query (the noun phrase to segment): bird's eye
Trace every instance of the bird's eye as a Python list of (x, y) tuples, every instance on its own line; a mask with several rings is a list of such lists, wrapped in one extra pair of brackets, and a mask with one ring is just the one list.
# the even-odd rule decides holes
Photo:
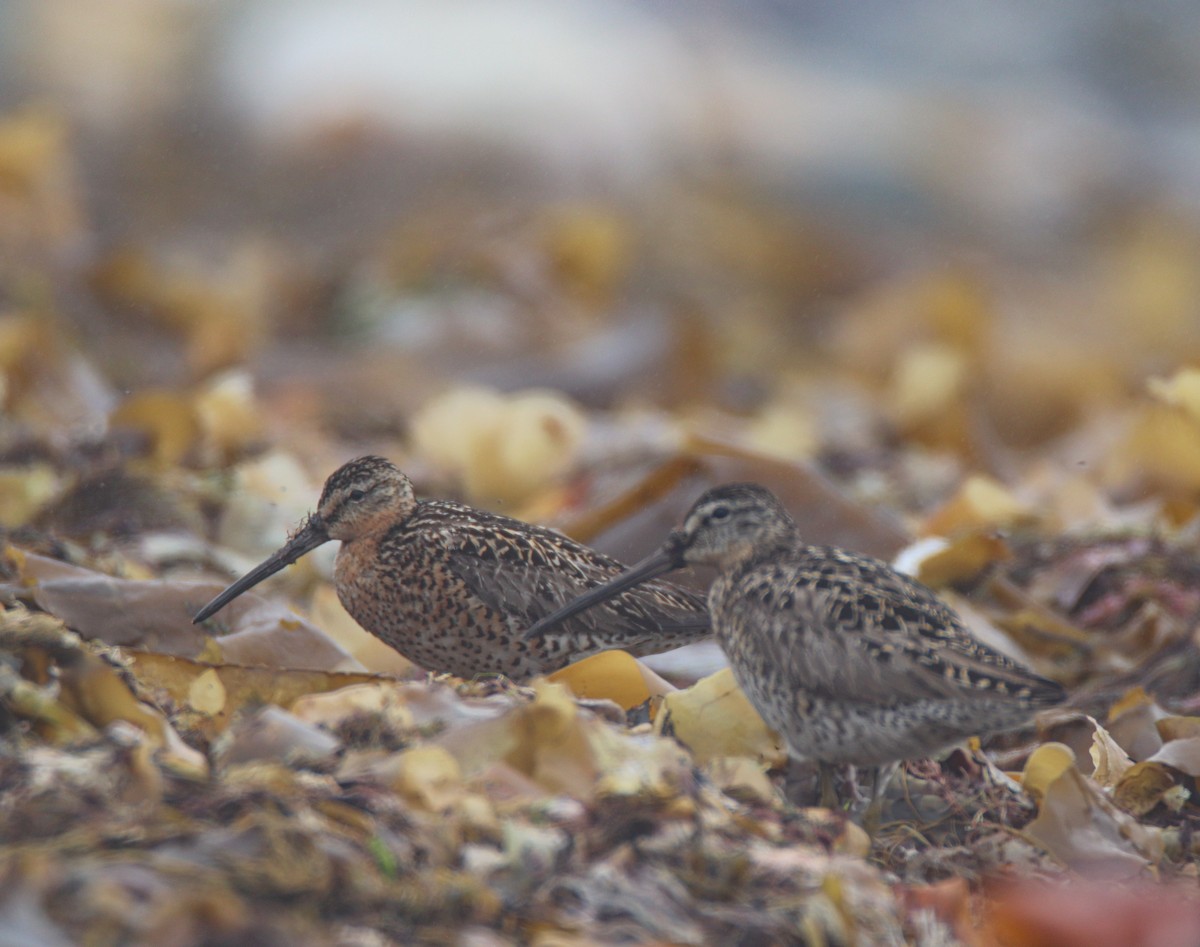
[(349, 499), (356, 502), (364, 499), (366, 495), (366, 491), (356, 488), (349, 492)]
[(727, 518), (730, 514), (730, 509), (725, 506), (718, 506), (712, 510), (710, 517), (714, 520), (722, 520)]

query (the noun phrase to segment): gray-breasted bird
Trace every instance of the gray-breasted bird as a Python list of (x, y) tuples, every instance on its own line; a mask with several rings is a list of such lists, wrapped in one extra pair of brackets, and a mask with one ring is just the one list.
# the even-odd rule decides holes
[(1037, 710), (1063, 701), (1063, 687), (1037, 675), (974, 638), (954, 612), (925, 586), (878, 560), (831, 547), (812, 546), (802, 541), (797, 525), (772, 493), (758, 484), (721, 485), (704, 493), (656, 553), (534, 625), (525, 635), (532, 640), (549, 633), (560, 622), (652, 578), (696, 563), (720, 569), (707, 597), (715, 637), (727, 655), (739, 685), (761, 716), (786, 741), (791, 757), (820, 764), (822, 805), (835, 804), (831, 765), (848, 764), (871, 769), (871, 804), (866, 818), (878, 817), (883, 788), (899, 760), (928, 756), (969, 736), (1007, 730), (1026, 722)]

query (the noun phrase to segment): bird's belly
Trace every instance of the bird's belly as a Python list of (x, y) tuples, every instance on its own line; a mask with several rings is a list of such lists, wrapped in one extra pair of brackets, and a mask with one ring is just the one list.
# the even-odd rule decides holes
[(938, 708), (923, 708), (909, 703), (887, 708), (811, 696), (807, 698), (808, 713), (803, 717), (797, 716), (785, 736), (790, 750), (797, 757), (831, 763), (846, 763), (862, 766), (875, 766), (906, 759), (928, 756), (962, 739), (971, 733), (936, 720)]
[(365, 571), (337, 581), (336, 590), (342, 605), (361, 627), (425, 670), (468, 678), (484, 674), (503, 673), (515, 679), (526, 679), (542, 671), (538, 658), (520, 639), (520, 630), (473, 596), (454, 589), (454, 594), (437, 595), (438, 590), (407, 582), (384, 582), (377, 576)]
[[(728, 657), (738, 683), (763, 720), (781, 736), (793, 757), (812, 761), (870, 766), (928, 756), (971, 736), (1007, 729), (1028, 719), (1033, 711), (1016, 700), (991, 699), (979, 694), (964, 693), (961, 697), (933, 697), (907, 700), (887, 693), (885, 688), (869, 695), (851, 692), (838, 693), (830, 682), (819, 686), (813, 682), (818, 670), (809, 663), (800, 674), (798, 664), (813, 657), (815, 632), (790, 616), (777, 615), (740, 589), (720, 588), (711, 600), (716, 638)], [(787, 617), (786, 627), (777, 623)]]
[(1021, 723), (1028, 714), (1005, 716), (1005, 709), (982, 701), (977, 704), (934, 699), (905, 702), (887, 706), (837, 699), (787, 688), (780, 682), (765, 681), (762, 676), (737, 675), (744, 692), (768, 725), (779, 733), (793, 757), (803, 760), (871, 766), (930, 756), (971, 736), (1001, 730)]

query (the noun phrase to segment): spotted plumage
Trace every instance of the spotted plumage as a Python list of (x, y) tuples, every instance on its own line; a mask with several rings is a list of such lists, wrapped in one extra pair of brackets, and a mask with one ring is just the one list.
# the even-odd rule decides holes
[(551, 530), (448, 501), (417, 501), (409, 478), (386, 459), (369, 455), (347, 463), (329, 476), (315, 511), (282, 549), (229, 587), (196, 614), (195, 621), (204, 621), (235, 597), (328, 540), (342, 540), (334, 571), (335, 588), (343, 605), (361, 626), (425, 669), (467, 677), (499, 671), (519, 680), (554, 670), (590, 654), (615, 647), (643, 655), (688, 643), (708, 635), (708, 617), (703, 597), (663, 581), (646, 584), (565, 625), (537, 643), (524, 640), (522, 630), (571, 599), (621, 573), (625, 565)]
[(822, 763), (823, 801), (830, 801), (829, 763), (877, 768), (933, 753), (969, 736), (1010, 729), (1028, 720), (1037, 709), (1058, 703), (1065, 697), (1061, 686), (1038, 676), (974, 638), (954, 612), (926, 587), (878, 560), (834, 548), (806, 545), (790, 515), (769, 491), (755, 484), (734, 484), (711, 489), (700, 498), (657, 553), (534, 626), (526, 635), (535, 640), (556, 623), (641, 582), (692, 563), (712, 564), (720, 569), (707, 598), (715, 637), (727, 655), (739, 684), (766, 722), (781, 734), (794, 758)]

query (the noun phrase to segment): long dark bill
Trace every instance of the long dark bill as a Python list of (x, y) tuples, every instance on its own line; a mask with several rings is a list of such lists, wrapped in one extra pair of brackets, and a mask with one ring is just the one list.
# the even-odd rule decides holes
[(330, 539), (322, 522), (314, 515), (308, 519), (300, 530), (280, 549), (265, 561), (237, 580), (196, 613), (192, 623), (199, 623), (210, 617), (235, 598)]
[(685, 564), (680, 557), (675, 543), (668, 544), (619, 575), (581, 595), (558, 610), (536, 622), (522, 636), (527, 640), (540, 637), (562, 622), (641, 583), (675, 570), (682, 568)]

